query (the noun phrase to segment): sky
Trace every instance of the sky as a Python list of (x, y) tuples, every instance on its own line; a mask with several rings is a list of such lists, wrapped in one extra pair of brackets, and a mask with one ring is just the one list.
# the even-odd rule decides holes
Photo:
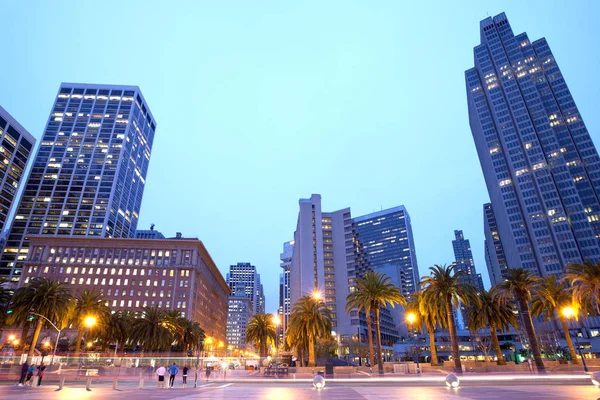
[(354, 217), (403, 204), (411, 216), (420, 275), (428, 274), (428, 266), (453, 262), (453, 231), (460, 228), (471, 242), (476, 267), (490, 286), (484, 257), (483, 206), (488, 197), (468, 122), (464, 71), (473, 66), (473, 47), (479, 44), (479, 20), (505, 11), (515, 33), (527, 32), (531, 40), (546, 37), (595, 143), (600, 143), (600, 53), (599, 1), (441, 1), (437, 2), (361, 1), (221, 1), (88, 1), (29, 2), (0, 0), (1, 30), (0, 102), (35, 138), (40, 138), (61, 82), (139, 85), (157, 122), (157, 127), (138, 229), (148, 229), (151, 223), (168, 237), (178, 232), (202, 240), (224, 276), (232, 263), (249, 262), (257, 266), (265, 289), (267, 312), (274, 312), (278, 305), (280, 258), (283, 242), (294, 238), (299, 200), (317, 192), (322, 195), (324, 212), (350, 207)]

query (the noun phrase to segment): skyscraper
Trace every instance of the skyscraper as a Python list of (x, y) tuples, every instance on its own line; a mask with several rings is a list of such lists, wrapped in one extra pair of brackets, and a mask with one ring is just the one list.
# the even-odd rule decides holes
[(537, 275), (560, 274), (566, 264), (588, 260), (596, 262), (600, 259), (600, 158), (545, 38), (531, 42), (525, 32), (515, 36), (504, 13), (488, 18), (480, 22), (481, 44), (474, 48), (474, 68), (465, 71), (470, 124), (486, 183), (508, 267), (522, 267)]
[(461, 271), (466, 275), (463, 275), (463, 282), (473, 285), (480, 291), (484, 290), (483, 282), (481, 275), (476, 272), (474, 261), (469, 240), (464, 238), (462, 230), (454, 230), (455, 240), (452, 241), (453, 249), (455, 257), (455, 272)]
[(227, 282), (232, 293), (237, 293), (242, 287), (247, 298), (252, 302), (252, 314), (264, 313), (264, 297), (262, 285), (260, 281), (260, 276), (257, 272), (257, 268), (249, 263), (241, 263), (239, 262), (235, 265), (230, 265), (230, 270), (227, 276)]
[(10, 229), (0, 263), (0, 274), (17, 281), (21, 273), (22, 263), (28, 252), (27, 236), (40, 234), (47, 235), (117, 237), (134, 237), (137, 225), (156, 125), (155, 121), (138, 87), (128, 86), (62, 83), (57, 95), (13, 222)]
[[(18, 191), (19, 185), (27, 165), (35, 140), (5, 109), (0, 106), (0, 236), (4, 231), (7, 219)], [(0, 275), (5, 275), (0, 271)]]
[(246, 295), (244, 285), (238, 285), (233, 293), (229, 297), (228, 305), (227, 328), (226, 332), (227, 344), (232, 346), (236, 349), (246, 349), (246, 331), (248, 322), (253, 313), (251, 300)]
[(293, 251), (294, 241), (292, 240), (284, 243), (283, 246), (283, 251), (280, 255), (280, 265), (283, 270), (283, 274), (280, 274), (280, 283), (281, 287), (280, 292), (280, 307), (282, 315), (282, 329), (284, 333), (286, 331), (291, 311), (290, 284), (290, 268)]
[(484, 241), (486, 263), (491, 283), (493, 286), (504, 281), (507, 268), (506, 260), (499, 234), (495, 216), (490, 202), (484, 205), (484, 227), (485, 243)]

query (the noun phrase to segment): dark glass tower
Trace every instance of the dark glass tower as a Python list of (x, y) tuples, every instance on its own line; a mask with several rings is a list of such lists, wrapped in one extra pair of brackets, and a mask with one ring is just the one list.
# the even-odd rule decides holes
[(455, 265), (456, 263), (455, 271), (461, 271), (465, 273), (463, 281), (476, 287), (480, 291), (484, 290), (483, 282), (481, 275), (476, 272), (474, 261), (469, 240), (464, 238), (462, 230), (454, 230), (455, 240), (452, 241), (453, 249), (455, 257)]
[(480, 23), (481, 44), (474, 48), (474, 67), (465, 72), (470, 124), (496, 220), (508, 267), (524, 267), (537, 275), (560, 274), (566, 264), (588, 260), (596, 262), (600, 259), (600, 158), (545, 38), (531, 42), (525, 33), (514, 35), (506, 16), (501, 14), (491, 18), (487, 18)]
[(495, 216), (490, 202), (484, 205), (484, 217), (485, 253), (486, 263), (491, 283), (493, 285), (499, 284), (505, 279), (506, 275), (507, 265), (501, 240), (499, 234)]
[(20, 202), (10, 229), (0, 263), (0, 275), (17, 281), (21, 273), (22, 263), (28, 252), (27, 235), (126, 237), (134, 237), (137, 225), (154, 136), (156, 123), (138, 87), (126, 86), (62, 83), (58, 92)]

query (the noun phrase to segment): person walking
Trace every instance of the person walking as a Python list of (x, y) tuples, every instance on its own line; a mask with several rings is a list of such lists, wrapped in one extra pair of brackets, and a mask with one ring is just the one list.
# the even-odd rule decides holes
[(37, 386), (41, 386), (42, 379), (44, 375), (44, 370), (45, 372), (46, 367), (43, 362), (37, 367), (38, 372), (37, 377), (38, 377)]
[(205, 369), (206, 370), (205, 374), (206, 378), (207, 383), (208, 382), (211, 372), (212, 367), (211, 367), (207, 365)]
[(174, 362), (173, 365), (169, 367), (168, 371), (170, 376), (169, 379), (169, 389), (173, 387), (174, 382), (176, 374), (180, 371)]
[(187, 378), (189, 369), (187, 365), (186, 364), (183, 368), (182, 372), (183, 374), (183, 379), (182, 388), (186, 388), (187, 386)]
[(29, 365), (27, 361), (25, 361), (22, 365), (19, 383), (18, 386), (24, 386), (25, 381), (28, 369), (29, 369)]
[(161, 389), (165, 389), (165, 377), (166, 369), (165, 367), (161, 365), (156, 371), (156, 375), (158, 376), (158, 388)]
[(33, 382), (32, 378), (35, 371), (35, 365), (32, 363), (29, 367), (27, 373), (25, 384), (31, 387)]

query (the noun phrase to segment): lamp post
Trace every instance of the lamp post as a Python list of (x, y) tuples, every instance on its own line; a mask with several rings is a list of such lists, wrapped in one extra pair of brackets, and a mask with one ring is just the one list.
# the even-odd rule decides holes
[(274, 315), (273, 319), (273, 323), (274, 323), (276, 327), (275, 332), (276, 330), (276, 338), (275, 345), (276, 343), (275, 371), (275, 376), (278, 377), (278, 336), (279, 336), (277, 331), (278, 327), (281, 322), (278, 316)]
[[(588, 372), (588, 368), (586, 362), (579, 345), (577, 332), (575, 332), (576, 345), (577, 349), (578, 352), (581, 358), (583, 367), (585, 372)], [(573, 307), (564, 307), (561, 312), (568, 319), (569, 319), (574, 316), (577, 321), (577, 316), (575, 311)], [(570, 336), (570, 329), (568, 329), (568, 333)]]
[(91, 331), (90, 333), (91, 328), (95, 325), (97, 321), (95, 317), (93, 316), (88, 316), (84, 319), (84, 323), (88, 328), (88, 333), (86, 339), (85, 343), (89, 353), (89, 347), (90, 349), (92, 343), (87, 341), (90, 337)]
[(62, 330), (60, 329), (46, 317), (40, 314), (33, 312), (30, 311), (29, 314), (34, 315), (35, 315), (42, 318), (48, 322), (53, 328), (57, 330), (57, 337), (56, 342), (53, 349), (53, 353), (51, 359), (50, 366), (52, 366), (54, 361), (57, 346), (60, 338), (61, 332)]
[[(413, 338), (413, 333), (412, 333), (414, 326), (415, 325), (413, 325), (417, 318), (416, 314), (411, 312), (407, 314), (406, 318), (409, 324), (409, 333), (411, 336), (411, 342)], [(416, 361), (417, 367), (417, 372), (420, 377), (420, 371), (419, 356), (420, 352), (417, 350), (415, 350)], [(419, 346), (415, 346), (415, 348), (417, 347)]]

